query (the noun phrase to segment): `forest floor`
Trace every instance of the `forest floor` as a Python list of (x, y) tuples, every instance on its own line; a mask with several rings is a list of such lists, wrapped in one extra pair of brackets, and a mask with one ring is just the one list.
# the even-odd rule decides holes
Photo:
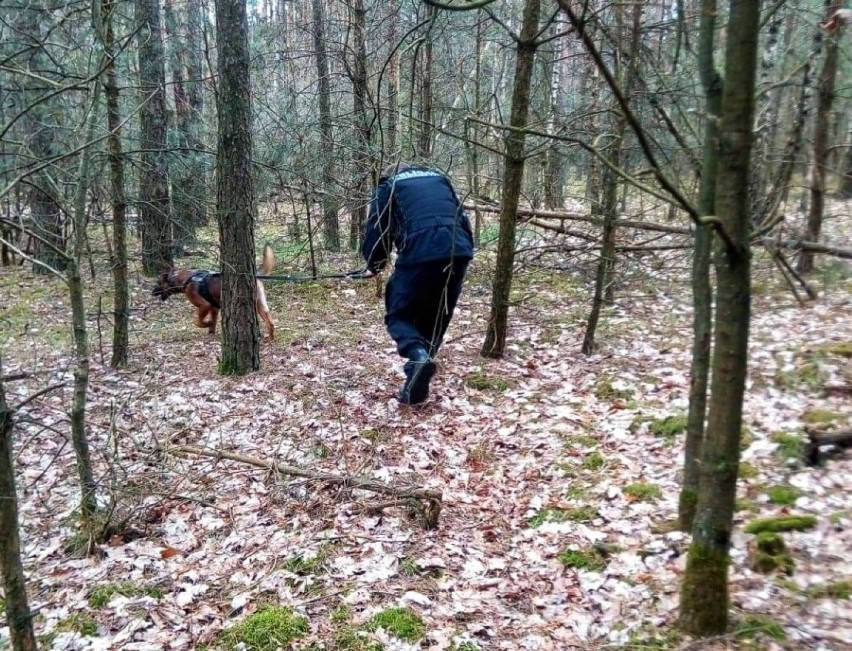
[[(502, 361), (479, 357), (488, 312), (491, 261), (486, 251), (476, 259), (445, 345), (429, 402), (421, 408), (401, 407), (394, 398), (402, 379), (401, 362), (383, 328), (383, 305), (374, 282), (266, 283), (279, 338), (262, 346), (262, 370), (245, 378), (222, 378), (216, 374), (218, 341), (192, 325), (192, 309), (180, 296), (162, 304), (150, 296), (151, 281), (134, 275), (130, 368), (110, 370), (109, 267), (100, 261), (89, 300), (92, 367), (88, 416), (90, 442), (105, 505), (119, 525), (91, 556), (81, 555), (76, 516), (79, 494), (68, 426), (73, 365), (68, 300), (59, 281), (33, 278), (26, 268), (0, 268), (0, 347), (4, 373), (35, 373), (32, 380), (6, 386), (12, 405), (47, 386), (64, 383), (19, 410), (15, 444), (24, 562), (44, 649), (253, 649), (250, 635), (279, 638), (282, 648), (351, 651), (385, 649), (505, 650), (742, 648), (839, 650), (852, 645), (852, 459), (848, 451), (809, 468), (800, 462), (805, 426), (848, 427), (852, 418), (848, 389), (852, 381), (852, 272), (849, 265), (825, 257), (812, 278), (820, 298), (801, 306), (763, 255), (756, 255), (749, 375), (730, 576), (734, 625), (729, 635), (699, 645), (677, 634), (674, 624), (689, 537), (669, 527), (676, 514), (683, 441), (682, 422), (688, 403), (691, 317), (687, 252), (666, 252), (622, 259), (615, 305), (606, 310), (598, 335), (599, 353), (586, 358), (579, 351), (590, 299), (591, 259), (521, 259), (514, 287), (509, 351)], [(425, 530), (410, 503), (373, 508), (389, 498), (226, 460), (179, 452), (186, 444), (279, 463), (441, 491), (443, 502), (438, 529)], [(759, 574), (750, 568), (746, 522), (788, 513), (816, 516), (816, 527), (782, 535), (796, 566), (792, 574)], [(852, 219), (848, 203), (827, 226), (828, 241), (849, 247)], [(207, 251), (216, 259), (212, 234)]]

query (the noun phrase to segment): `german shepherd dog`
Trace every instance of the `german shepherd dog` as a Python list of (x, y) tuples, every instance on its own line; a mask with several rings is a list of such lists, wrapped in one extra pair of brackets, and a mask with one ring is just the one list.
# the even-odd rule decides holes
[[(156, 285), (152, 291), (152, 296), (158, 296), (163, 302), (172, 295), (182, 293), (186, 295), (187, 299), (197, 310), (194, 324), (200, 328), (207, 328), (210, 334), (215, 334), (218, 315), (221, 305), (221, 292), (222, 284), (221, 275), (202, 270), (179, 270), (169, 267), (159, 275)], [(270, 341), (274, 341), (274, 325), (271, 318), (263, 284), (258, 279), (257, 284), (256, 311), (266, 325)], [(269, 244), (265, 245), (260, 271), (263, 276), (269, 274), (274, 268), (274, 254)]]

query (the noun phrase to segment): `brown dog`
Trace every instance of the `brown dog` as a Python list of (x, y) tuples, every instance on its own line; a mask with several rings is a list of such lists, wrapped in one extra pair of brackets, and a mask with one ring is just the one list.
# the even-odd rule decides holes
[[(221, 305), (221, 278), (219, 274), (201, 270), (178, 270), (170, 268), (161, 273), (151, 294), (165, 301), (173, 294), (184, 293), (189, 301), (197, 310), (195, 325), (200, 328), (208, 328), (209, 334), (215, 334), (218, 315)], [(263, 284), (257, 280), (256, 311), (266, 325), (270, 341), (274, 340), (274, 325), (271, 318)], [(264, 248), (261, 269), (263, 275), (269, 274), (274, 266), (274, 254), (268, 243)]]

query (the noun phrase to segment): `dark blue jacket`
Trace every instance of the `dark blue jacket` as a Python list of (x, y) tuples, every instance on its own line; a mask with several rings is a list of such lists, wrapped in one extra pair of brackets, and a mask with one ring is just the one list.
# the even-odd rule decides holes
[(471, 259), (473, 255), (473, 239), (470, 223), (448, 178), (440, 172), (432, 169), (412, 167), (389, 177), (383, 177), (374, 191), (370, 205), (362, 252), (369, 269), (376, 272), (384, 268), (393, 246), (397, 249), (397, 266), (408, 266), (430, 261), (449, 259)]

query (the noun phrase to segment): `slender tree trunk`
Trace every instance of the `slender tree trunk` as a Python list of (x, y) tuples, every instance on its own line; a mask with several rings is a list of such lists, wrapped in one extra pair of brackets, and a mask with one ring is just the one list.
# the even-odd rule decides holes
[[(74, 388), (70, 418), (72, 439), (81, 489), (81, 512), (85, 530), (90, 531), (97, 508), (96, 489), (89, 450), (86, 429), (86, 415), (88, 384), (90, 370), (89, 347), (83, 284), (81, 267), (86, 251), (86, 216), (87, 198), (90, 181), (90, 161), (92, 148), (86, 147), (81, 154), (74, 203), (74, 226), (73, 255), (68, 258), (67, 275), (72, 315), (72, 324), (75, 349)], [(97, 110), (101, 85), (99, 81), (92, 84), (93, 91), (88, 123), (85, 129), (87, 142), (93, 139), (97, 122)]]
[(777, 75), (779, 35), (782, 21), (782, 15), (780, 10), (774, 13), (766, 24), (766, 33), (759, 65), (759, 86), (767, 90), (759, 94), (755, 112), (755, 139), (753, 145), (754, 159), (752, 165), (752, 200), (754, 204), (751, 214), (757, 223), (761, 220), (772, 200), (768, 186), (772, 169), (771, 162), (774, 156), (772, 149), (774, 142), (774, 126), (778, 124), (777, 104), (776, 98), (786, 91), (785, 85), (779, 84), (776, 88), (772, 81)]
[[(66, 262), (64, 229), (65, 223), (60, 204), (60, 188), (48, 168), (29, 176), (30, 185), (27, 199), (32, 219), (32, 231), (35, 236), (32, 254), (33, 260), (32, 272), (37, 275), (64, 271)], [(21, 119), (28, 150), (23, 158), (27, 163), (48, 161), (58, 154), (53, 114), (58, 110), (55, 99), (43, 99), (39, 94), (45, 86), (26, 76), (18, 91), (23, 100), (22, 105), (33, 104)], [(22, 68), (44, 73), (54, 68), (44, 46), (43, 23), (40, 19), (41, 12), (46, 10), (39, 1), (32, 6), (20, 9), (17, 15), (16, 30), (28, 50), (17, 63)]]
[[(606, 289), (612, 278), (615, 254), (616, 232), (615, 226), (618, 184), (614, 174), (608, 167), (603, 170), (603, 184), (602, 205), (598, 207), (602, 212), (603, 218), (602, 240), (593, 296), (592, 306), (588, 319), (581, 348), (582, 354), (591, 355), (595, 350), (595, 335), (601, 312), (606, 301), (605, 297)], [(618, 139), (608, 157), (611, 163), (616, 166), (620, 166), (620, 149), (624, 131), (624, 121), (619, 119), (615, 137)]]
[[(387, 69), (388, 90), (385, 126), (385, 143), (384, 152), (394, 158), (399, 156), (398, 150), (399, 112), (400, 56), (395, 51), (390, 58)], [(399, 13), (399, 0), (389, 0), (388, 5), (388, 42), (391, 48), (396, 48), (398, 39), (400, 18)]]
[[(595, 347), (595, 333), (603, 305), (612, 303), (612, 289), (616, 251), (616, 225), (618, 201), (619, 178), (609, 166), (605, 168), (603, 178), (602, 201), (598, 207), (604, 218), (601, 250), (597, 273), (592, 305), (582, 346), (582, 352), (587, 355), (593, 354)], [(620, 85), (629, 101), (636, 74), (637, 53), (641, 37), (641, 23), (642, 5), (637, 3), (633, 7), (633, 20), (630, 50), (626, 55), (628, 62), (626, 69), (622, 69), (621, 61), (623, 55), (619, 56), (615, 71), (616, 76), (621, 78)], [(615, 105), (612, 109), (615, 115), (612, 142), (607, 155), (612, 165), (618, 169), (622, 166), (622, 152), (624, 135), (626, 128), (626, 118)], [(623, 42), (622, 30), (619, 29), (618, 39)], [(621, 12), (616, 7), (614, 11)]]
[(525, 160), (524, 156), (525, 134), (530, 101), (530, 90), (537, 45), (535, 38), (538, 34), (541, 0), (525, 0), (521, 31), (517, 41), (517, 55), (510, 121), (511, 129), (507, 131), (505, 145), (503, 187), (497, 257), (491, 300), (490, 314), (481, 354), (485, 357), (498, 358), (504, 355), (508, 330), (508, 317), (515, 252), (518, 203), (522, 186)]
[(356, 180), (355, 198), (350, 229), (350, 248), (356, 249), (360, 243), (366, 219), (366, 209), (370, 183), (369, 170), (369, 160), (370, 137), (366, 110), (369, 91), (367, 80), (367, 60), (365, 36), (366, 24), (366, 11), (363, 0), (354, 0), (351, 8), (352, 18), (352, 46), (353, 56), (351, 70), (353, 89), (353, 104), (356, 147), (354, 155), (354, 176)]
[(332, 130), (330, 77), (324, 26), (322, 0), (312, 0), (313, 18), (313, 36), (319, 85), (319, 120), (322, 155), (322, 180), (323, 230), (326, 247), (334, 252), (340, 250), (340, 238), (337, 205), (334, 188), (334, 140)]
[(821, 40), (821, 31), (817, 29), (814, 46), (810, 54), (802, 67), (802, 81), (798, 99), (791, 112), (794, 117), (793, 122), (788, 133), (781, 161), (772, 184), (766, 194), (768, 199), (764, 204), (761, 214), (754, 216), (753, 222), (757, 225), (761, 225), (771, 220), (787, 199), (793, 175), (800, 162), (799, 157), (802, 146), (803, 136), (809, 114), (812, 80), (812, 65), (819, 53)]
[(845, 155), (841, 169), (842, 176), (840, 182), (838, 194), (840, 198), (845, 199), (852, 198), (852, 130), (850, 132)]
[[(466, 120), (465, 126), (466, 134), (464, 145), (468, 163), (468, 185), (475, 199), (473, 231), (475, 245), (479, 246), (481, 241), (482, 219), (482, 214), (478, 207), (481, 194), (481, 167), (479, 149), (473, 143), (477, 138), (479, 131), (478, 127), (471, 120)], [(482, 59), (484, 20), (480, 14), (476, 24), (475, 57), (475, 70), (473, 78), (473, 111), (478, 118), (482, 111)]]
[(191, 214), (195, 228), (209, 224), (207, 201), (209, 196), (208, 182), (209, 174), (208, 169), (209, 165), (202, 134), (204, 117), (203, 113), (204, 109), (202, 53), (204, 48), (204, 31), (206, 22), (203, 17), (206, 5), (201, 4), (206, 0), (188, 0), (187, 5), (188, 10), (186, 28), (186, 75), (185, 92), (188, 105), (188, 112), (186, 125), (188, 142), (190, 150), (187, 163), (190, 173), (188, 194), (193, 200)]
[[(564, 36), (552, 42), (550, 81), (550, 116), (548, 124), (548, 133), (555, 133), (563, 127), (566, 110), (565, 103), (569, 94), (564, 91), (567, 85), (565, 70), (568, 51), (567, 40)], [(546, 149), (545, 157), (544, 201), (547, 209), (554, 210), (561, 210), (564, 206), (565, 197), (564, 190), (566, 160), (563, 146), (557, 140)], [(551, 30), (554, 35), (564, 28), (564, 24), (556, 21)]]
[(419, 138), (417, 150), (417, 156), (422, 160), (428, 160), (431, 155), (432, 141), (433, 83), (433, 40), (432, 31), (434, 27), (437, 10), (433, 5), (428, 5), (426, 9), (427, 17), (431, 22), (426, 32), (422, 53), (423, 59), (418, 69), (420, 86), (419, 123)]
[(222, 269), (222, 308), (221, 312), (222, 352), (219, 372), (223, 375), (243, 375), (260, 368), (260, 331), (255, 306), (256, 293), (255, 236), (255, 203), (251, 163), (252, 156), (250, 63), (247, 20), (245, 0), (215, 0), (220, 85), (218, 96), (217, 207)]
[(16, 490), (14, 472), (12, 448), (13, 412), (6, 402), (4, 384), (2, 380), (2, 365), (0, 365), (0, 569), (2, 569), (5, 610), (13, 651), (36, 651), (37, 648), (32, 619), (27, 596), (24, 570), (22, 565)]
[[(818, 243), (820, 238), (825, 201), (827, 167), (829, 151), (828, 141), (831, 128), (832, 107), (835, 97), (835, 89), (838, 66), (838, 32), (826, 36), (825, 56), (819, 76), (816, 120), (813, 139), (813, 152), (810, 185), (810, 202), (805, 240)], [(811, 272), (814, 264), (814, 254), (809, 251), (801, 250), (798, 260), (798, 271), (803, 274)], [(843, 5), (842, 0), (829, 0), (826, 4), (826, 19), (831, 18)]]
[(173, 264), (173, 240), (170, 212), (167, 154), (167, 118), (165, 100), (165, 70), (159, 0), (136, 0), (136, 22), (141, 26), (137, 35), (140, 96), (140, 130), (141, 166), (139, 172), (139, 204), (138, 211), (142, 238), (142, 262), (144, 272), (152, 276)]
[(119, 133), (121, 121), (119, 103), (119, 91), (117, 80), (115, 61), (115, 45), (113, 12), (115, 5), (115, 0), (103, 0), (102, 11), (103, 23), (100, 27), (106, 59), (105, 81), (104, 86), (107, 109), (107, 121), (109, 130), (108, 145), (108, 156), (110, 171), (110, 197), (112, 212), (112, 269), (114, 292), (114, 324), (113, 329), (111, 367), (118, 368), (126, 366), (128, 362), (129, 342), (129, 318), (130, 312), (128, 278), (128, 259), (126, 235), (126, 203), (124, 183), (124, 170), (121, 141)]
[(171, 177), (171, 219), (176, 254), (192, 246), (196, 240), (194, 206), (196, 199), (193, 195), (193, 171), (189, 164), (192, 155), (190, 133), (192, 116), (187, 89), (188, 84), (185, 73), (185, 63), (188, 43), (182, 32), (180, 18), (174, 5), (174, 0), (164, 0), (165, 30), (168, 44), (167, 55), (175, 117), (173, 135), (176, 148), (171, 155), (172, 163), (168, 166)]
[(716, 215), (732, 245), (717, 237), (714, 261), (717, 281), (716, 320), (709, 418), (701, 459), (699, 491), (691, 543), (681, 590), (680, 626), (692, 635), (705, 636), (724, 633), (727, 629), (729, 604), (728, 581), (729, 554), (739, 460), (743, 401), (746, 380), (750, 310), (750, 218), (749, 177), (760, 10), (760, 4), (751, 0), (731, 0), (727, 33), (724, 88), (722, 101), (716, 198)]
[[(698, 497), (700, 458), (705, 428), (708, 378), (709, 374), (712, 330), (712, 287), (710, 283), (710, 266), (712, 242), (712, 233), (709, 226), (699, 224), (696, 228), (692, 267), (693, 323), (692, 354), (689, 403), (684, 457), (684, 474), (679, 500), (679, 526), (685, 531), (691, 531)], [(698, 57), (699, 71), (705, 96), (706, 123), (704, 136), (699, 208), (703, 216), (714, 215), (716, 184), (718, 131), (723, 81), (716, 68), (713, 55), (717, 12), (717, 0), (702, 0)]]

